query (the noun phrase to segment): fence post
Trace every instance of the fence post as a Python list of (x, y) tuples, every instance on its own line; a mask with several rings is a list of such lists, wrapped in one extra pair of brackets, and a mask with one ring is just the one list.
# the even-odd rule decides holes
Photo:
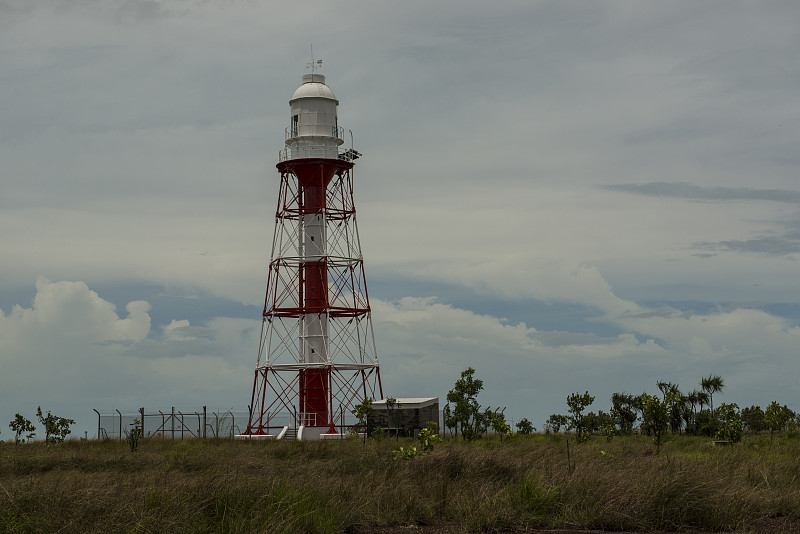
[(174, 441), (175, 437), (175, 427), (174, 429), (175, 423), (175, 410), (174, 405), (171, 410), (171, 437)]
[(100, 437), (101, 421), (101, 416), (99, 411), (95, 409), (92, 409), (97, 413), (98, 417), (98, 427), (97, 438), (99, 441)]
[(119, 439), (122, 440), (123, 438), (122, 418), (122, 414), (121, 413), (118, 409), (115, 409), (119, 416)]
[(144, 411), (145, 413), (144, 407), (141, 407), (139, 411), (140, 411), (141, 419), (141, 434), (144, 439), (145, 436), (145, 425), (144, 418), (145, 420)]
[(202, 436), (205, 440), (206, 437), (206, 433), (207, 415), (207, 408), (204, 404), (203, 409), (203, 427)]

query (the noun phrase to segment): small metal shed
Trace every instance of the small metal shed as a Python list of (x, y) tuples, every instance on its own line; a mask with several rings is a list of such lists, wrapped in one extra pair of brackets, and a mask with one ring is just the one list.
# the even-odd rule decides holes
[(395, 408), (389, 409), (385, 399), (374, 401), (372, 405), (372, 410), (367, 418), (368, 432), (372, 433), (375, 428), (380, 427), (384, 428), (392, 435), (397, 434), (404, 436), (415, 437), (430, 421), (440, 425), (439, 404), (438, 396), (431, 398), (397, 398)]

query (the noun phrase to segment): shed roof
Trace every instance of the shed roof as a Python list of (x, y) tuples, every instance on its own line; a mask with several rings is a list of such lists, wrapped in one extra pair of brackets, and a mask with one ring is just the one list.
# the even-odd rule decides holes
[[(427, 397), (425, 398), (396, 398), (397, 403), (400, 405), (400, 409), (421, 408), (436, 404), (440, 401), (438, 397)], [(383, 408), (386, 404), (386, 399), (382, 399), (373, 402), (373, 408)]]

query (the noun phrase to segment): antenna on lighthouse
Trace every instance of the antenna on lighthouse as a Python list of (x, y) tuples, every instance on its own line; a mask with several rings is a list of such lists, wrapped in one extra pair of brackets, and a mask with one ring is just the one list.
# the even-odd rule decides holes
[(311, 46), (311, 61), (307, 64), (306, 68), (312, 69), (311, 70), (312, 75), (313, 75), (317, 68), (321, 68), (323, 62), (320, 58), (320, 60), (315, 60), (313, 52), (313, 43)]

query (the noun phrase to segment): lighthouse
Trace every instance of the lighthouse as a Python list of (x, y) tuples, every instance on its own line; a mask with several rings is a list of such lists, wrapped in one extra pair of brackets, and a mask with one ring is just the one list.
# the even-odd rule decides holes
[(309, 72), (289, 100), (290, 121), (285, 130), (285, 145), (279, 152), (277, 170), (281, 174), (262, 325), (247, 428), (242, 437), (257, 438), (283, 437), (296, 432), (299, 439), (316, 439), (339, 436), (356, 422), (350, 410), (366, 398), (382, 399), (382, 388), (353, 195), (354, 162), (360, 155), (351, 144), (346, 148), (342, 127), (338, 123), (338, 101), (323, 75), (316, 71), (322, 62), (311, 60)]

